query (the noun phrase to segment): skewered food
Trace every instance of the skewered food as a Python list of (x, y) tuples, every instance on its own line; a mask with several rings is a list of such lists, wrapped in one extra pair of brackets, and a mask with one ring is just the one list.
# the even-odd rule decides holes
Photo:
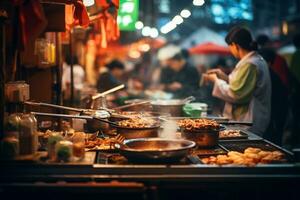
[(254, 166), (258, 164), (267, 164), (277, 162), (283, 162), (284, 160), (284, 154), (279, 151), (263, 151), (262, 149), (249, 147), (250, 148), (245, 149), (243, 153), (238, 152), (234, 151), (231, 151), (226, 155), (211, 156), (207, 158), (203, 158), (202, 161), (203, 163), (207, 164), (226, 165), (230, 164), (241, 165)]
[(152, 119), (146, 118), (130, 118), (132, 119), (123, 120), (119, 122), (118, 123), (119, 126), (129, 128), (151, 128), (159, 125), (158, 121)]
[(241, 135), (240, 130), (223, 130), (225, 131), (220, 131), (219, 136), (219, 138), (223, 138), (234, 137), (240, 137)]
[(215, 120), (203, 119), (182, 119), (184, 120), (179, 120), (178, 123), (179, 127), (188, 130), (192, 131), (195, 130), (195, 131), (200, 130), (216, 130), (220, 128), (220, 124), (218, 124)]

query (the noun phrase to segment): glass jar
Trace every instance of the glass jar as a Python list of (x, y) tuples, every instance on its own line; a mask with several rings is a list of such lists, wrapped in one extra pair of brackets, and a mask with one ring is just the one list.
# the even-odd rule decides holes
[(15, 114), (10, 114), (5, 121), (5, 126), (4, 137), (2, 145), (2, 153), (5, 152), (4, 154), (8, 154), (2, 156), (7, 156), (7, 158), (11, 158), (12, 159), (19, 155), (20, 152), (19, 135), (20, 128), (21, 116), (23, 114), (19, 113), (13, 113)]
[(51, 132), (48, 138), (48, 143), (47, 148), (49, 160), (53, 161), (56, 160), (56, 153), (55, 151), (56, 145), (58, 142), (63, 140), (63, 136), (62, 136), (61, 132)]
[(59, 162), (70, 162), (72, 158), (73, 154), (73, 143), (69, 141), (65, 140), (61, 140), (63, 141), (59, 141), (56, 145), (55, 151), (56, 153), (56, 160)]
[(13, 113), (8, 116), (6, 121), (5, 122), (5, 128), (4, 137), (13, 137), (19, 139), (19, 135), (20, 127), (21, 118), (22, 114), (20, 113)]
[(76, 132), (72, 138), (73, 146), (73, 155), (76, 161), (77, 160), (82, 160), (85, 156), (85, 134), (81, 132)]
[(21, 115), (20, 128), (19, 140), (20, 142), (20, 155), (34, 155), (37, 151), (38, 146), (38, 142), (37, 123), (35, 117), (31, 114), (23, 114)]
[(17, 81), (15, 82), (10, 82), (6, 84), (5, 85), (5, 97), (8, 102), (12, 103), (16, 103), (23, 102), (29, 100), (30, 96), (29, 89), (29, 85), (24, 82), (26, 81)]

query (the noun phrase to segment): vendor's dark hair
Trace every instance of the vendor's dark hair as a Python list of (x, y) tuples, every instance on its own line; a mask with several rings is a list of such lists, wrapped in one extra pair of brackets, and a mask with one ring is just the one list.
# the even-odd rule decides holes
[(253, 40), (250, 32), (248, 29), (238, 26), (234, 27), (228, 32), (228, 33), (225, 39), (226, 43), (229, 45), (233, 43), (237, 44), (238, 45), (242, 48), (246, 50), (252, 51), (253, 50), (257, 50), (257, 43)]
[(256, 41), (258, 44), (259, 45), (262, 47), (266, 45), (270, 42), (270, 38), (265, 34), (261, 34), (256, 37)]
[(116, 59), (115, 59), (110, 62), (111, 63), (106, 64), (106, 67), (110, 70), (117, 69), (115, 68), (119, 69), (123, 69), (122, 70), (125, 68), (124, 64), (120, 61)]
[(179, 53), (178, 53), (171, 58), (172, 60), (176, 60), (179, 61), (183, 59), (184, 59), (184, 57), (180, 51)]
[(276, 52), (274, 50), (270, 49), (263, 49), (265, 50), (261, 50), (257, 52), (263, 57), (266, 62), (271, 64), (272, 65), (273, 65), (276, 57)]

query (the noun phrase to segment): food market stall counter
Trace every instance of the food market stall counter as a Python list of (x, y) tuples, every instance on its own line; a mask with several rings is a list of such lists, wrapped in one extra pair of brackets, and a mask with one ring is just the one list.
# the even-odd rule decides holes
[[(17, 191), (25, 195), (40, 193), (50, 191), (61, 195), (67, 191), (72, 194), (76, 193), (90, 197), (99, 193), (117, 198), (124, 197), (141, 199), (140, 197), (152, 199), (172, 199), (179, 197), (198, 195), (200, 191), (203, 197), (211, 197), (224, 199), (241, 198), (251, 191), (251, 199), (261, 199), (275, 195), (281, 197), (288, 193), (290, 197), (296, 199), (297, 195), (297, 188), (300, 183), (300, 164), (296, 162), (279, 163), (269, 164), (259, 164), (255, 166), (219, 165), (215, 165), (203, 164), (201, 158), (193, 156), (189, 156), (177, 163), (163, 164), (149, 164), (130, 163), (123, 158), (115, 157), (113, 153), (105, 152), (88, 152), (86, 155), (88, 162), (82, 163), (45, 163), (41, 162), (35, 163), (29, 162), (5, 163), (1, 163), (0, 182), (1, 193), (4, 195), (15, 193), (12, 191)], [(251, 141), (258, 144), (262, 139), (251, 132), (247, 141)], [(238, 143), (243, 144), (242, 140), (233, 140), (224, 142), (230, 144)], [(77, 190), (72, 190), (75, 186)]]

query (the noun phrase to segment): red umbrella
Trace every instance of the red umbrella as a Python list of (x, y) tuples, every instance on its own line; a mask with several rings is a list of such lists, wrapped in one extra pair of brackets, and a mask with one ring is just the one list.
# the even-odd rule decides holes
[(229, 55), (231, 54), (229, 48), (209, 42), (201, 44), (200, 44), (189, 49), (189, 52), (192, 54), (214, 54)]

